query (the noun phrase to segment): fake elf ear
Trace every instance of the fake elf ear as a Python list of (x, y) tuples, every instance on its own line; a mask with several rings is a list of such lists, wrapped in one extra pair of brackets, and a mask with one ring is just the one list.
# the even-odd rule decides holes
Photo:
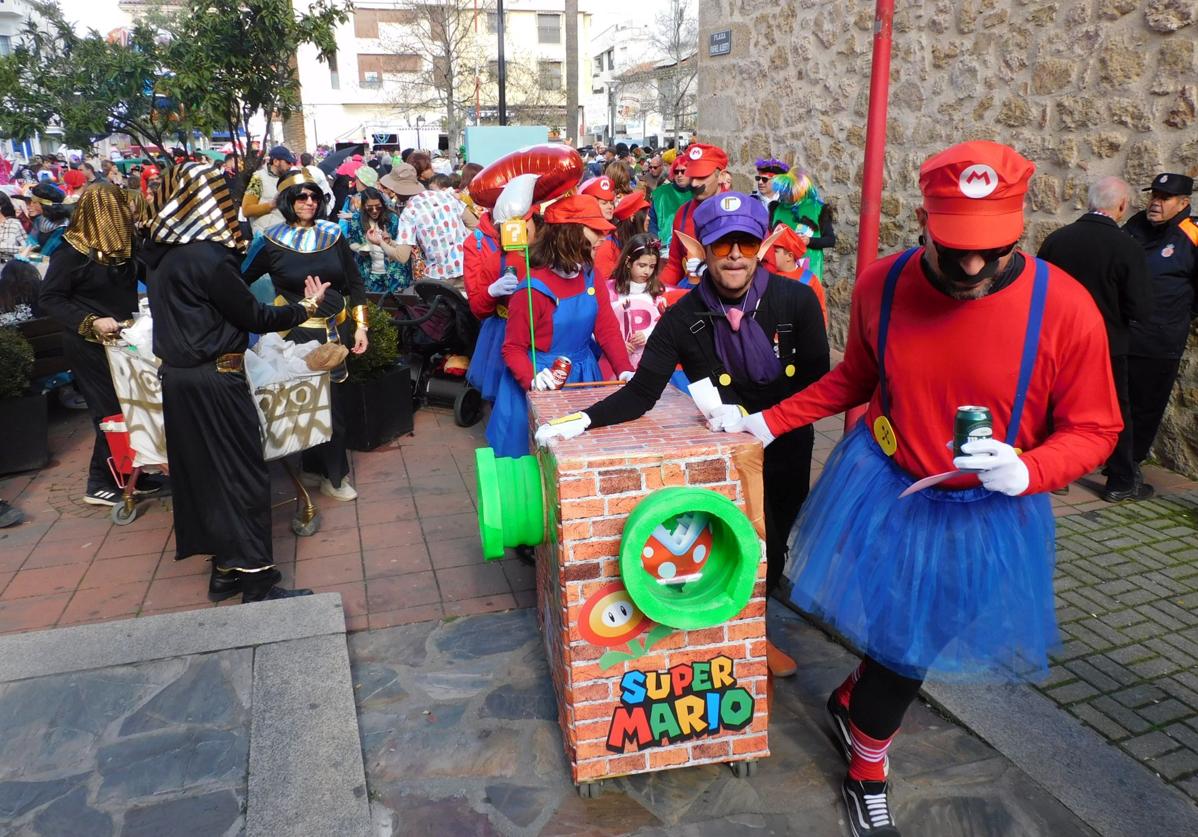
[(702, 260), (706, 257), (705, 250), (699, 241), (687, 234), (681, 230), (675, 230), (675, 234), (683, 244), (688, 258), (696, 258)]

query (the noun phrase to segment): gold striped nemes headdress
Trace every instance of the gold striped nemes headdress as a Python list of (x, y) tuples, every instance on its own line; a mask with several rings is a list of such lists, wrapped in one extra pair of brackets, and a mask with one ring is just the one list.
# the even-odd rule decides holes
[(161, 182), (151, 205), (153, 216), (148, 227), (151, 240), (165, 244), (181, 244), (199, 241), (212, 241), (231, 248), (241, 248), (243, 244), (238, 225), (237, 212), (224, 177), (219, 169), (208, 163), (185, 163), (167, 168), (163, 173)]
[(118, 264), (128, 261), (132, 257), (134, 224), (123, 188), (107, 183), (91, 185), (83, 191), (74, 209), (68, 229), (63, 237), (77, 251), (102, 264)]
[(278, 182), (277, 190), (280, 194), (291, 187), (305, 184), (317, 187), (317, 191), (320, 191), (318, 183), (303, 167), (289, 172), (283, 179)]

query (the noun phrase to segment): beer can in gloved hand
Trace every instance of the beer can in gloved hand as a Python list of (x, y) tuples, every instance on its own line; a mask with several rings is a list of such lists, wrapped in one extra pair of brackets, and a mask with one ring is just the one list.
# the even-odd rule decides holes
[(993, 434), (993, 427), (991, 413), (988, 407), (966, 405), (958, 407), (956, 413), (954, 424), (953, 453), (956, 458), (964, 455), (961, 448), (966, 443), (973, 441), (992, 438)]
[(572, 367), (572, 362), (570, 358), (566, 356), (557, 356), (550, 368), (553, 377), (556, 384), (557, 388), (561, 388), (567, 381)]

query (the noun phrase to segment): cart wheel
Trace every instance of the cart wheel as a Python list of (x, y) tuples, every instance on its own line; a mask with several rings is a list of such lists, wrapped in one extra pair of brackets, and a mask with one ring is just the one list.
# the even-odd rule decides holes
[(124, 503), (119, 503), (111, 508), (111, 519), (113, 523), (118, 526), (122, 526), (130, 524), (137, 518), (139, 507), (133, 504), (132, 508), (126, 509)]
[(455, 423), (460, 427), (471, 427), (480, 420), (482, 413), (482, 396), (480, 391), (470, 386), (466, 386), (454, 401), (454, 413)]
[(318, 512), (306, 523), (298, 516), (293, 518), (291, 522), (292, 531), (298, 536), (303, 537), (308, 537), (313, 535), (320, 530), (321, 522), (321, 517)]
[(580, 797), (584, 799), (596, 799), (600, 797), (602, 793), (603, 787), (601, 780), (594, 782), (584, 782), (576, 785), (577, 791)]
[(758, 761), (748, 760), (750, 761), (741, 761), (729, 763), (729, 766), (734, 776), (738, 778), (748, 778), (756, 775), (758, 771)]

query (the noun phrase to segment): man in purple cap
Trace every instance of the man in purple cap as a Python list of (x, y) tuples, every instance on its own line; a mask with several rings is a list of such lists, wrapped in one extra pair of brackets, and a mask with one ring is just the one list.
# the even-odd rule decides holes
[[(708, 379), (716, 387), (726, 410), (754, 412), (774, 404), (814, 382), (829, 369), (828, 342), (819, 302), (809, 286), (768, 272), (758, 259), (768, 234), (768, 213), (760, 201), (741, 192), (724, 192), (700, 203), (693, 214), (696, 234), (705, 251), (706, 268), (698, 286), (666, 311), (650, 336), (635, 375), (626, 386), (582, 412), (537, 429), (537, 444), (548, 445), (553, 438), (573, 438), (588, 429), (635, 420), (653, 407), (679, 363), (690, 382)], [(810, 425), (779, 436), (766, 450), (764, 462), (767, 544), (767, 592), (778, 584), (785, 563), (787, 535), (808, 492), (814, 433)], [(771, 672), (781, 677), (794, 673), (794, 662), (770, 643), (768, 653)]]

